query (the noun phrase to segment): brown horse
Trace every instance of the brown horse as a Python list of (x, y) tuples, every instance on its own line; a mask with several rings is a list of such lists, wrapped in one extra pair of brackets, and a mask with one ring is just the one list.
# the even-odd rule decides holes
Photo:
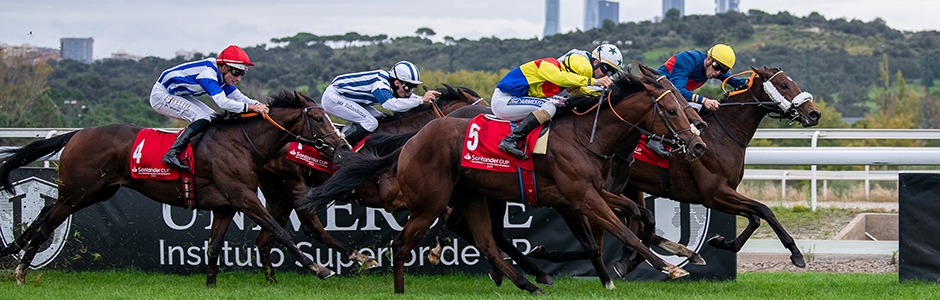
[[(291, 211), (299, 204), (297, 192), (303, 191), (308, 186), (316, 186), (330, 178), (331, 173), (303, 167), (299, 164), (286, 159), (290, 147), (284, 146), (275, 158), (266, 163), (260, 174), (260, 188), (266, 198), (268, 211), (279, 225), (283, 227), (288, 220)], [(379, 127), (372, 134), (394, 134), (415, 132), (432, 120), (443, 116), (459, 108), (480, 103), (487, 104), (476, 92), (464, 87), (452, 87), (445, 84), (443, 88), (436, 89), (441, 95), (431, 104), (424, 104), (405, 112), (385, 117), (379, 119)], [(329, 246), (348, 256), (350, 260), (357, 261), (366, 268), (379, 266), (373, 259), (361, 254), (346, 243), (340, 241), (329, 235), (315, 213), (297, 210), (298, 216), (305, 234), (324, 244)], [(262, 268), (268, 281), (277, 282), (271, 263), (271, 248), (274, 242), (272, 235), (265, 231), (260, 231), (256, 239)], [(381, 200), (366, 197), (358, 204), (367, 207), (382, 207)], [(373, 147), (373, 139), (366, 139), (366, 147)]]
[[(320, 150), (327, 156), (333, 156), (336, 148), (350, 146), (336, 134), (336, 130), (322, 109), (308, 97), (296, 92), (280, 92), (273, 96), (269, 118), (254, 117), (231, 120), (215, 117), (212, 124), (193, 147), (196, 160), (194, 182), (197, 197), (196, 208), (211, 210), (214, 217), (209, 239), (207, 286), (214, 286), (218, 269), (217, 260), (226, 230), (235, 212), (242, 212), (284, 244), (304, 267), (315, 272), (322, 280), (332, 275), (333, 271), (315, 264), (311, 259), (305, 256), (291, 240), (286, 230), (279, 226), (258, 199), (256, 192), (262, 167), (266, 162), (274, 159), (284, 145), (295, 140)], [(93, 204), (108, 200), (123, 186), (133, 189), (156, 201), (176, 206), (184, 206), (184, 201), (179, 182), (136, 179), (131, 177), (129, 166), (135, 135), (144, 128), (127, 124), (118, 124), (83, 129), (53, 138), (34, 142), (24, 147), (5, 151), (10, 155), (0, 169), (0, 188), (13, 192), (9, 177), (11, 171), (49, 154), (62, 150), (58, 174), (58, 198), (55, 204), (44, 208), (33, 223), (7, 248), (0, 250), (0, 255), (9, 255), (27, 249), (14, 273), (18, 283), (23, 285), (27, 268), (37, 251), (53, 230), (72, 214)]]
[[(711, 113), (703, 114), (703, 119), (712, 124), (718, 124), (721, 130), (712, 130), (704, 133), (703, 139), (707, 141), (710, 147), (703, 157), (693, 162), (676, 159), (670, 160), (670, 169), (663, 171), (659, 167), (638, 161), (627, 171), (614, 174), (617, 179), (612, 180), (611, 191), (616, 192), (628, 187), (624, 193), (645, 206), (641, 192), (672, 199), (680, 202), (698, 204), (721, 212), (742, 216), (748, 219), (748, 226), (733, 240), (727, 242), (723, 236), (712, 237), (706, 242), (716, 248), (738, 252), (760, 223), (760, 219), (765, 219), (773, 229), (782, 243), (791, 252), (790, 261), (798, 267), (806, 267), (803, 256), (793, 240), (766, 205), (735, 192), (743, 177), (745, 150), (765, 115), (775, 115), (808, 127), (817, 125), (821, 113), (811, 102), (812, 96), (802, 91), (796, 82), (779, 69), (771, 68), (758, 69), (752, 68), (749, 88), (731, 93), (722, 100), (723, 108)], [(621, 262), (613, 264), (618, 273), (633, 269)], [(654, 235), (651, 242), (655, 244), (665, 239)], [(623, 149), (619, 154), (632, 155), (632, 149)], [(668, 172), (668, 185), (662, 180), (663, 172)]]
[[(671, 277), (685, 276), (687, 272), (665, 262), (651, 253), (634, 234), (622, 224), (604, 203), (605, 197), (621, 197), (601, 190), (608, 166), (609, 158), (632, 133), (653, 122), (659, 115), (672, 128), (679, 128), (677, 138), (699, 155), (704, 151), (704, 143), (688, 130), (689, 124), (677, 97), (651, 81), (625, 74), (615, 80), (604, 107), (596, 116), (598, 125), (594, 143), (589, 145), (582, 143), (590, 134), (595, 115), (565, 117), (559, 116), (553, 122), (552, 138), (546, 156), (535, 156), (536, 176), (540, 205), (567, 209), (570, 213), (567, 217), (576, 235), (584, 248), (598, 248), (587, 229), (585, 218), (593, 219), (623, 242), (632, 245), (647, 256), (657, 268), (670, 273)], [(392, 163), (397, 162), (397, 177), (386, 177), (397, 182), (400, 193), (395, 202), (409, 209), (410, 214), (408, 222), (393, 243), (393, 248), (400, 249), (394, 255), (395, 293), (404, 293), (404, 262), (413, 247), (424, 235), (433, 221), (451, 204), (455, 210), (469, 221), (476, 246), (484, 253), (485, 257), (520, 288), (537, 294), (543, 291), (526, 280), (498, 255), (491, 232), (490, 207), (505, 207), (507, 201), (519, 201), (517, 181), (517, 174), (496, 173), (460, 167), (461, 151), (469, 120), (457, 118), (443, 118), (431, 122), (401, 148), (400, 155), (390, 155)], [(594, 269), (607, 271), (599, 259)]]

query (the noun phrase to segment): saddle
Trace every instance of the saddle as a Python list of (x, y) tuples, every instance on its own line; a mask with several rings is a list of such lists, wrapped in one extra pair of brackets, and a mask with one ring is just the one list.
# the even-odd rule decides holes
[[(176, 134), (152, 129), (142, 129), (137, 135), (132, 148), (131, 158), (129, 164), (132, 178), (139, 179), (166, 180), (176, 180), (182, 178), (184, 204), (189, 209), (194, 209), (193, 173), (180, 171), (163, 163), (161, 159), (176, 139)], [(195, 162), (193, 152), (193, 140), (179, 156), (191, 166), (191, 170), (195, 171)]]

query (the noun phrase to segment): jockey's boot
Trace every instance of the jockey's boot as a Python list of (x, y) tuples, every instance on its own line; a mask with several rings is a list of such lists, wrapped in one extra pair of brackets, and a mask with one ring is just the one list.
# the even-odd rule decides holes
[(210, 122), (209, 120), (201, 119), (195, 121), (186, 127), (179, 135), (162, 159), (163, 163), (181, 170), (181, 171), (192, 172), (190, 166), (186, 165), (179, 159), (179, 155), (187, 146), (190, 142), (191, 138), (205, 130), (208, 126)]
[(356, 147), (360, 141), (361, 141), (371, 133), (358, 123), (353, 123), (348, 125), (343, 128), (342, 132), (346, 140), (351, 147)]
[(647, 148), (648, 148), (658, 155), (665, 158), (671, 158), (671, 153), (665, 149), (665, 146), (658, 140), (650, 139), (647, 143)]
[(524, 119), (518, 122), (514, 130), (506, 137), (500, 141), (498, 148), (503, 151), (512, 154), (518, 158), (523, 159), (528, 159), (528, 157), (523, 149), (519, 146), (519, 142), (525, 139), (530, 132), (541, 124), (534, 113), (529, 113)]

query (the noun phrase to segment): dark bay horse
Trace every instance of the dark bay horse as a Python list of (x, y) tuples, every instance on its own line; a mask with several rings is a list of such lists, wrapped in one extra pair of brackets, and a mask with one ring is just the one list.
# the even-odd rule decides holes
[[(331, 173), (308, 168), (286, 159), (290, 147), (284, 146), (275, 158), (267, 162), (260, 172), (260, 188), (266, 199), (268, 211), (279, 225), (283, 227), (288, 220), (291, 211), (299, 204), (297, 192), (301, 192), (309, 186), (317, 186), (331, 177)], [(415, 132), (432, 120), (439, 118), (459, 108), (480, 103), (487, 104), (476, 92), (464, 87), (454, 87), (444, 84), (444, 87), (436, 89), (441, 95), (431, 104), (423, 104), (408, 111), (385, 117), (379, 119), (379, 127), (372, 134), (394, 134)], [(379, 266), (373, 259), (361, 254), (346, 243), (340, 241), (328, 234), (316, 214), (302, 210), (296, 210), (305, 234), (324, 244), (333, 248), (367, 268)], [(276, 282), (276, 277), (271, 266), (271, 248), (274, 242), (272, 235), (265, 231), (260, 231), (256, 239), (262, 268), (268, 281)], [(367, 207), (382, 207), (382, 200), (368, 197), (361, 199), (359, 205)], [(373, 147), (373, 139), (366, 139), (366, 147)], [(363, 187), (357, 190), (368, 193)]]
[[(194, 182), (197, 208), (213, 211), (213, 219), (209, 242), (207, 286), (214, 286), (218, 270), (217, 261), (225, 232), (236, 212), (242, 212), (268, 232), (272, 232), (277, 241), (287, 246), (296, 259), (323, 279), (332, 275), (333, 271), (318, 265), (300, 252), (287, 233), (271, 216), (256, 195), (262, 165), (278, 156), (283, 145), (295, 140), (320, 150), (328, 157), (334, 156), (336, 149), (350, 147), (339, 135), (323, 110), (307, 96), (299, 93), (282, 91), (273, 95), (269, 115), (229, 120), (215, 117), (211, 125), (193, 147), (196, 160)], [(58, 198), (53, 205), (45, 207), (27, 229), (8, 247), (0, 250), (0, 255), (10, 255), (27, 248), (14, 273), (17, 283), (23, 284), (28, 266), (41, 245), (68, 216), (93, 204), (108, 200), (123, 186), (133, 189), (153, 200), (175, 206), (185, 206), (179, 181), (163, 181), (132, 178), (129, 167), (135, 135), (144, 128), (127, 124), (116, 124), (84, 129), (49, 139), (33, 142), (24, 147), (3, 151), (10, 155), (0, 168), (0, 188), (12, 193), (13, 189), (9, 178), (11, 171), (47, 155), (61, 151), (58, 174)]]
[[(639, 203), (645, 205), (641, 192), (668, 198), (685, 203), (700, 204), (710, 209), (745, 217), (750, 223), (734, 240), (727, 241), (721, 236), (712, 237), (706, 243), (718, 248), (738, 252), (760, 223), (760, 219), (765, 219), (773, 229), (782, 243), (791, 253), (791, 262), (798, 267), (805, 267), (803, 256), (793, 240), (766, 205), (735, 192), (743, 177), (746, 148), (764, 116), (775, 115), (808, 127), (817, 125), (821, 113), (811, 102), (812, 96), (802, 91), (796, 82), (778, 68), (753, 69), (748, 88), (731, 93), (722, 100), (722, 108), (714, 112), (701, 115), (710, 124), (717, 125), (721, 130), (709, 130), (701, 137), (710, 145), (703, 157), (695, 161), (671, 159), (668, 171), (669, 185), (663, 185), (661, 168), (639, 161), (625, 171), (613, 174), (617, 178), (611, 181), (610, 190), (616, 193), (627, 187), (624, 193)], [(614, 263), (615, 270), (627, 272), (633, 268), (622, 261)], [(619, 155), (632, 155), (633, 149), (623, 148)], [(663, 238), (654, 235), (651, 243), (655, 244)]]
[[(587, 146), (583, 142), (590, 134), (595, 115), (559, 117), (552, 122), (553, 136), (545, 156), (535, 156), (536, 176), (540, 205), (566, 209), (570, 214), (566, 216), (583, 247), (597, 249), (594, 239), (590, 235), (586, 219), (591, 219), (622, 241), (633, 246), (646, 255), (658, 269), (670, 273), (671, 277), (685, 276), (687, 272), (663, 261), (650, 252), (635, 235), (622, 224), (604, 202), (606, 197), (622, 197), (601, 190), (609, 167), (609, 158), (633, 132), (661, 117), (678, 134), (678, 138), (700, 155), (704, 150), (704, 143), (687, 129), (690, 125), (676, 97), (651, 81), (625, 74), (616, 80), (602, 110), (597, 116), (598, 125), (594, 143)], [(475, 243), (488, 260), (510, 278), (517, 287), (535, 294), (542, 293), (541, 289), (533, 285), (499, 256), (493, 241), (489, 207), (505, 207), (507, 201), (519, 201), (517, 174), (496, 173), (460, 167), (461, 151), (469, 120), (458, 118), (443, 118), (431, 122), (406, 143), (398, 155), (392, 154), (389, 164), (397, 165), (397, 177), (385, 177), (389, 181), (394, 181), (399, 193), (395, 203), (408, 209), (410, 213), (408, 222), (391, 246), (399, 250), (394, 254), (395, 293), (404, 293), (404, 262), (417, 242), (423, 237), (434, 220), (450, 205), (467, 220), (471, 227)], [(607, 270), (599, 259), (595, 270)], [(312, 198), (315, 207), (318, 200)]]

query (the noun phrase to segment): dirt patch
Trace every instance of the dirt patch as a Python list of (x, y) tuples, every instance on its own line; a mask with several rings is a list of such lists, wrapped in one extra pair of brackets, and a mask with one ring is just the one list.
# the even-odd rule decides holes
[(874, 274), (898, 272), (898, 264), (893, 260), (892, 255), (860, 255), (838, 254), (816, 254), (811, 257), (807, 256), (807, 266), (803, 268), (796, 267), (790, 262), (788, 254), (738, 254), (738, 262), (737, 269), (738, 273), (753, 272), (815, 272), (838, 273), (863, 273)]

